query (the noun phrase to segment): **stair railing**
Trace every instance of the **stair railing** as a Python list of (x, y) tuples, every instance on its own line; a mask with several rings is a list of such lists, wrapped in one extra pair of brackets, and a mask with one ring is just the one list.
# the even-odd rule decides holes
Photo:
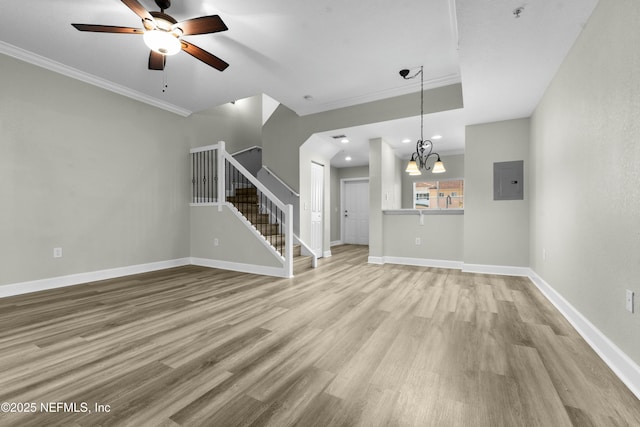
[(317, 268), (317, 260), (318, 258), (314, 250), (305, 242), (297, 235), (295, 233), (293, 237), (297, 243), (301, 245), (301, 247), (305, 249), (307, 253), (309, 253), (312, 258), (312, 268)]
[[(190, 150), (192, 167), (192, 205), (217, 205), (220, 211), (223, 205), (228, 204), (227, 197), (234, 195), (237, 185), (250, 185), (256, 188), (258, 193), (258, 204), (262, 212), (268, 214), (273, 222), (279, 227), (279, 234), (285, 239), (262, 235), (271, 245), (275, 253), (282, 258), (285, 277), (293, 277), (293, 208), (291, 204), (285, 205), (235, 159), (225, 149), (225, 141), (221, 141), (217, 144)], [(259, 233), (258, 227), (254, 226)]]

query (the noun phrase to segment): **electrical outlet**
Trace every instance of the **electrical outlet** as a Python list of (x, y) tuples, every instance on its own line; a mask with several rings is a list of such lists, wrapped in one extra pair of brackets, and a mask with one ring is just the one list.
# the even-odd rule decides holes
[(213, 240), (214, 246), (219, 246), (219, 240), (218, 238), (214, 238), (214, 242)]
[(634, 313), (634, 292), (631, 290), (626, 290), (626, 310), (630, 312), (630, 313)]
[(63, 255), (62, 248), (60, 247), (58, 247), (53, 249), (53, 257), (56, 258), (61, 258)]
[(416, 237), (415, 240), (415, 245), (421, 245), (421, 239), (420, 237)]
[(544, 247), (542, 250), (542, 257), (543, 261), (546, 261), (546, 250)]

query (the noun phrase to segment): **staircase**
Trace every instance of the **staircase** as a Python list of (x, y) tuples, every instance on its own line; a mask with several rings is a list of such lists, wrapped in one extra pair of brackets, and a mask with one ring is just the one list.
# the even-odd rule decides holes
[(280, 224), (272, 220), (270, 213), (263, 213), (268, 211), (267, 207), (260, 204), (257, 188), (251, 185), (240, 188), (236, 188), (233, 196), (227, 196), (226, 200), (234, 206), (253, 226), (284, 258), (285, 240)]
[[(282, 202), (260, 181), (226, 151), (224, 141), (219, 141), (217, 144), (190, 149), (191, 183), (192, 189), (191, 206), (218, 206), (221, 211), (223, 204), (231, 207), (236, 215), (244, 217), (246, 226), (251, 228), (257, 236), (261, 236), (270, 247), (270, 252), (281, 257), (282, 267), (268, 267), (267, 274), (277, 277), (293, 278), (294, 241), (300, 244), (309, 252), (309, 246), (293, 233), (294, 209), (292, 204)], [(317, 265), (317, 256), (311, 256), (311, 265), (314, 269)]]
[[(258, 193), (256, 187), (236, 188), (234, 196), (227, 196), (227, 202), (231, 203), (253, 226), (283, 257), (284, 255), (285, 239), (281, 232), (281, 228), (279, 224), (270, 222), (270, 215), (265, 213), (260, 213), (261, 209)], [(293, 254), (294, 258), (293, 263), (294, 273), (297, 275), (312, 269), (311, 257), (301, 255), (301, 248), (300, 244), (294, 244), (293, 249)]]

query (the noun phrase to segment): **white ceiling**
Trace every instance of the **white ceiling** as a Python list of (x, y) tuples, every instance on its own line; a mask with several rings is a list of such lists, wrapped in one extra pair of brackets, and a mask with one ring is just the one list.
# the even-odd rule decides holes
[[(347, 167), (367, 165), (369, 161), (369, 140), (382, 137), (394, 150), (396, 155), (404, 159), (409, 159), (416, 148), (416, 142), (420, 137), (420, 116), (413, 116), (408, 118), (342, 129), (338, 129), (318, 134), (321, 139), (333, 146), (336, 153), (331, 162), (332, 166), (339, 167)], [(434, 136), (441, 136), (441, 139), (433, 139), (434, 151), (443, 154), (462, 154), (464, 149), (465, 118), (463, 109), (458, 109), (431, 114), (424, 116), (424, 139), (430, 139)], [(349, 142), (341, 143), (342, 138), (337, 139), (332, 137), (345, 134)], [(415, 109), (419, 114), (419, 104)], [(350, 161), (345, 160), (347, 156), (351, 157)], [(408, 139), (411, 142), (402, 142)]]
[[(424, 138), (429, 138), (436, 133), (444, 137), (434, 142), (434, 151), (444, 154), (455, 154), (465, 151), (464, 126), (474, 124), (528, 117), (532, 114), (542, 95), (597, 4), (597, 0), (541, 0), (534, 2), (523, 0), (456, 0), (455, 5), (459, 43), (458, 51), (464, 102), (464, 109), (425, 116)], [(361, 127), (339, 130), (351, 139), (331, 161), (335, 167), (357, 166), (368, 164), (368, 140), (372, 137), (383, 137), (401, 158), (408, 159), (420, 134), (419, 117), (375, 125), (368, 130)], [(325, 132), (319, 136), (328, 141), (335, 142), (331, 137), (335, 132)], [(406, 134), (414, 142), (408, 145), (400, 143)], [(519, 7), (524, 8), (517, 19), (513, 12)], [(352, 157), (351, 162), (344, 161), (347, 155)], [(419, 105), (415, 110), (419, 115)]]
[[(324, 0), (175, 0), (167, 12), (179, 21), (203, 15), (219, 14), (230, 30), (222, 33), (184, 37), (189, 41), (231, 63), (222, 73), (183, 52), (168, 58), (166, 72), (147, 70), (148, 50), (139, 35), (78, 32), (69, 24), (78, 23), (141, 27), (140, 19), (119, 0), (32, 0), (1, 3), (3, 23), (0, 29), (0, 53), (5, 53), (183, 115), (263, 92), (303, 115), (418, 91), (419, 79), (405, 81), (398, 74), (399, 69), (425, 66), (425, 88), (462, 82), (465, 108), (459, 111), (434, 114), (425, 119), (425, 138), (437, 133), (444, 137), (434, 145), (439, 152), (461, 152), (464, 148), (464, 125), (529, 116), (594, 8), (598, 0), (395, 0)], [(418, 139), (419, 117), (338, 131), (349, 135), (354, 155), (367, 145), (370, 137), (382, 137), (407, 157), (413, 145), (399, 142), (402, 138)], [(139, 0), (149, 10), (158, 10), (153, 0)], [(517, 20), (511, 11), (522, 5), (525, 10)], [(169, 87), (162, 93), (165, 78)], [(329, 138), (333, 131), (321, 136)]]

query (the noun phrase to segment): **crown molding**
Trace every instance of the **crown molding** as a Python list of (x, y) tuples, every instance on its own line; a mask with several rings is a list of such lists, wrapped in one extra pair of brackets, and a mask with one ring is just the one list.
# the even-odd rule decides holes
[(0, 41), (0, 53), (34, 65), (95, 86), (144, 103), (187, 118), (193, 112), (175, 105), (161, 101), (155, 98), (129, 88), (63, 64), (40, 55), (36, 54), (2, 41)]
[[(364, 103), (377, 101), (397, 96), (406, 95), (420, 89), (420, 81), (413, 83), (408, 83), (398, 87), (384, 89), (362, 95), (345, 98), (326, 103), (310, 105), (303, 109), (293, 110), (300, 116), (304, 116), (352, 106), (359, 105)], [(454, 84), (461, 83), (461, 76), (458, 72), (430, 79), (424, 81), (424, 91), (434, 89)]]

